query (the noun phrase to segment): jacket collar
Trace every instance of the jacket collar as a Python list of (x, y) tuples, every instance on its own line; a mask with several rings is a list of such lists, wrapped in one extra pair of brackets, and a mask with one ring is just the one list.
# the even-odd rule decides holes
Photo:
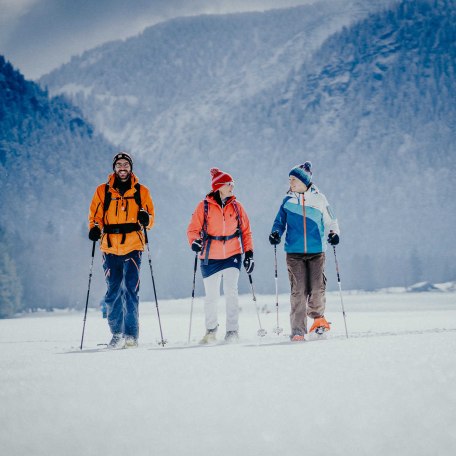
[[(114, 189), (115, 177), (116, 177), (115, 173), (111, 173), (108, 177), (108, 183), (111, 190), (111, 191), (115, 191), (117, 192), (115, 188)], [(133, 172), (131, 174), (131, 187), (124, 193), (127, 193), (131, 191), (138, 182), (138, 178), (135, 176)]]
[[(208, 194), (206, 197), (206, 199), (209, 203), (217, 205), (219, 207), (221, 207), (220, 204), (213, 194)], [(232, 197), (228, 198), (223, 206), (224, 207), (228, 206), (230, 204), (237, 199), (236, 198), (234, 195)]]

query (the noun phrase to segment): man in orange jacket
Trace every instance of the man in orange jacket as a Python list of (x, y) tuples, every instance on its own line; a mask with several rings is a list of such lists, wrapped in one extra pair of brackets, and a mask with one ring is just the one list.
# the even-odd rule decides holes
[(253, 242), (249, 219), (242, 205), (233, 194), (234, 182), (230, 174), (221, 171), (217, 168), (212, 168), (210, 172), (212, 177), (212, 190), (197, 206), (191, 218), (187, 231), (188, 241), (193, 251), (200, 254), (201, 268), (205, 290), (205, 313), (206, 333), (199, 344), (210, 344), (215, 342), (218, 327), (217, 304), (220, 294), (220, 285), (222, 277), (226, 303), (226, 328), (225, 341), (229, 343), (238, 341), (238, 318), (239, 314), (238, 297), (238, 281), (242, 258), (240, 254), (245, 253), (243, 263), (248, 275), (252, 272), (254, 267), (253, 252)]
[(100, 248), (103, 253), (103, 265), (107, 286), (107, 290), (104, 300), (107, 307), (107, 317), (112, 336), (108, 348), (112, 349), (137, 347), (139, 330), (138, 314), (141, 255), (144, 248), (145, 241), (142, 228), (150, 229), (154, 223), (154, 206), (148, 188), (139, 184), (138, 180), (132, 171), (133, 163), (130, 155), (124, 152), (120, 152), (113, 157), (113, 173), (109, 175), (107, 183), (98, 186), (93, 197), (89, 212), (89, 239), (95, 242), (101, 239)]

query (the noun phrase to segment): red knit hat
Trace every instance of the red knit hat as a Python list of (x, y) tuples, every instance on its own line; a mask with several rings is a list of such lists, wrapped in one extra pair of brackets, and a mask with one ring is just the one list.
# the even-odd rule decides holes
[(219, 188), (228, 183), (233, 182), (233, 180), (232, 176), (227, 173), (222, 172), (222, 171), (217, 168), (211, 168), (210, 171), (212, 178), (212, 190), (215, 191), (219, 189)]

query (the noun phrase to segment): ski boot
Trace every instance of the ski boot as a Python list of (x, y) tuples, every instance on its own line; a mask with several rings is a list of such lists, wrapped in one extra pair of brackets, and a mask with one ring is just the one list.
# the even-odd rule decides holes
[(110, 349), (121, 349), (125, 348), (125, 339), (122, 333), (115, 333), (117, 334), (113, 334), (112, 338), (107, 348)]
[(301, 342), (305, 341), (305, 335), (304, 331), (298, 328), (294, 328), (292, 331), (292, 333), (290, 336), (290, 340), (293, 342)]
[(239, 338), (238, 331), (234, 330), (236, 331), (227, 331), (225, 337), (225, 342), (228, 343), (235, 343), (239, 341)]
[(138, 346), (138, 339), (133, 336), (126, 336), (125, 341), (125, 348), (137, 348)]
[(199, 344), (203, 345), (214, 344), (216, 341), (216, 335), (218, 327), (215, 327), (215, 328), (207, 330), (205, 336), (200, 340)]

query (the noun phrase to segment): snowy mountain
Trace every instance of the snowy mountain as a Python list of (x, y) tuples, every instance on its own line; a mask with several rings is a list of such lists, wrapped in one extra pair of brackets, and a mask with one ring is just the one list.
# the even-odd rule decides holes
[[(209, 168), (215, 165), (233, 174), (237, 183), (236, 192), (250, 214), (254, 231), (258, 288), (270, 293), (272, 286), (272, 257), (266, 238), (286, 187), (289, 168), (308, 159), (314, 163), (314, 181), (327, 196), (339, 217), (343, 236), (339, 250), (343, 281), (348, 288), (406, 285), (422, 280), (441, 281), (454, 279), (453, 260), (456, 250), (449, 237), (449, 228), (456, 223), (456, 207), (452, 175), (455, 169), (455, 76), (456, 48), (455, 29), (456, 5), (450, 0), (425, 0), (413, 2), (324, 1), (309, 6), (257, 13), (177, 19), (150, 28), (137, 37), (104, 45), (78, 57), (40, 80), (53, 93), (65, 93), (114, 142), (130, 149), (141, 162), (141, 174), (154, 182), (167, 182), (152, 189), (158, 206), (155, 244), (159, 267), (158, 273), (164, 295), (186, 293), (185, 283), (190, 283), (191, 254), (186, 251), (185, 230), (193, 207), (209, 188)], [(185, 284), (175, 285), (174, 277), (183, 277)], [(287, 275), (280, 260), (282, 277)]]
[(0, 219), (0, 235), (2, 243), (2, 251), (0, 255), (0, 317), (11, 315), (22, 308), (45, 308), (73, 306), (84, 297), (90, 253), (90, 243), (87, 239), (87, 200), (93, 193), (96, 184), (105, 179), (114, 149), (109, 143), (94, 131), (94, 127), (85, 120), (80, 110), (61, 97), (52, 98), (35, 83), (27, 80), (0, 55), (0, 175), (3, 201)]

